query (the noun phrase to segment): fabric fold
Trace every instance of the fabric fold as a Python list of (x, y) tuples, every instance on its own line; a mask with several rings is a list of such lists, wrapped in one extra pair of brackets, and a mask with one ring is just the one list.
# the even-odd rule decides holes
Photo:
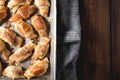
[(81, 29), (80, 22), (79, 5), (79, 0), (57, 0), (57, 66), (56, 64), (57, 68), (57, 80), (77, 80), (76, 69), (76, 61), (79, 55), (80, 44), (81, 36)]

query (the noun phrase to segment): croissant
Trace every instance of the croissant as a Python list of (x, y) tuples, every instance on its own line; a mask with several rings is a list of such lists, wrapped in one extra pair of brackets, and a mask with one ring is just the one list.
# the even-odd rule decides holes
[(23, 19), (21, 15), (18, 13), (16, 13), (16, 14), (12, 16), (9, 20), (9, 21), (14, 22), (16, 22)]
[(9, 45), (13, 45), (14, 43), (14, 39), (16, 35), (12, 30), (1, 27), (0, 28), (0, 38), (9, 44)]
[(39, 9), (41, 16), (47, 16), (49, 11), (50, 4), (48, 0), (35, 0), (35, 4)]
[(17, 22), (16, 27), (16, 28), (19, 33), (27, 38), (34, 38), (38, 36), (35, 34), (31, 25), (27, 23), (22, 20), (21, 20)]
[[(20, 47), (22, 43), (22, 38), (18, 37), (15, 32), (14, 32), (11, 30), (6, 28), (0, 27), (0, 38), (10, 45), (10, 46), (15, 45), (18, 47)], [(19, 42), (16, 41), (19, 40)]]
[(5, 48), (2, 52), (1, 57), (4, 61), (5, 59), (5, 61), (9, 59), (9, 57), (10, 53), (8, 49)]
[(31, 21), (36, 31), (38, 31), (39, 35), (43, 37), (43, 36), (47, 36), (46, 27), (45, 23), (42, 18), (41, 16), (35, 15), (31, 18)]
[(36, 45), (34, 43), (30, 42), (31, 43), (28, 43), (22, 47), (17, 49), (9, 58), (9, 63), (12, 64), (15, 62), (19, 63), (23, 61), (32, 55), (32, 51), (35, 47)]
[(8, 6), (11, 10), (13, 14), (15, 14), (19, 7), (22, 5), (30, 4), (31, 2), (31, 0), (10, 0), (8, 4)]
[(21, 67), (21, 66), (16, 65), (18, 66), (11, 65), (9, 66), (7, 66), (3, 72), (3, 75), (13, 79), (14, 80), (16, 78), (24, 78), (23, 71)]
[(47, 58), (44, 59), (40, 61), (41, 60), (38, 60), (33, 64), (28, 67), (24, 74), (24, 76), (25, 76), (29, 79), (33, 77), (43, 75), (45, 73), (46, 73), (47, 70), (49, 66), (48, 64), (49, 62)]
[(43, 59), (48, 51), (49, 47), (49, 43), (51, 39), (48, 37), (43, 37), (40, 42), (35, 48), (35, 51), (32, 57), (33, 60), (42, 59)]
[(0, 55), (3, 60), (8, 60), (10, 54), (9, 50), (5, 47), (5, 42), (4, 44), (3, 40), (0, 39), (0, 53), (1, 51)]
[(6, 0), (0, 0), (0, 6), (6, 5), (5, 4)]
[(12, 16), (9, 20), (9, 21), (14, 22), (16, 22), (22, 19), (26, 19), (29, 18), (29, 17), (35, 10), (36, 9), (35, 6), (31, 5), (24, 5), (20, 7), (16, 13), (16, 14)]
[(21, 6), (18, 10), (18, 12), (24, 19), (28, 18), (35, 10), (37, 8), (33, 5), (23, 5), (25, 6)]
[(5, 6), (0, 6), (0, 23), (7, 15), (7, 7)]

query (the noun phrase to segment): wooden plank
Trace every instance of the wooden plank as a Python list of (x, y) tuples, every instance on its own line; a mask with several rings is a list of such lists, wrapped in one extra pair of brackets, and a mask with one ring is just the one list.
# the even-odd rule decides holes
[(110, 10), (109, 1), (111, 0), (80, 0), (80, 9), (81, 19), (82, 31), (82, 35), (81, 40), (82, 38), (81, 45), (80, 56), (78, 61), (77, 64), (78, 73), (78, 78), (81, 80), (110, 80), (110, 16), (109, 14)]
[(120, 80), (120, 0), (111, 0), (111, 30), (112, 34), (111, 32), (112, 40), (112, 74), (113, 80)]

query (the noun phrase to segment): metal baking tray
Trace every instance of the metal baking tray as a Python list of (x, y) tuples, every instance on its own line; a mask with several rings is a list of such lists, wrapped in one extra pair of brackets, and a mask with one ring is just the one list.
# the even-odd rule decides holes
[[(51, 37), (50, 50), (49, 58), (50, 64), (48, 65), (50, 65), (48, 70), (46, 74), (38, 77), (33, 78), (30, 80), (56, 80), (56, 33), (57, 35), (56, 30), (56, 19), (57, 21), (56, 17), (57, 13), (56, 15), (56, 0), (51, 0), (50, 3), (51, 1), (50, 13), (48, 18), (46, 18), (50, 21), (48, 21), (50, 24), (50, 31), (49, 36)], [(2, 77), (1, 75), (0, 80), (11, 80), (13, 79), (3, 76)], [(17, 80), (27, 80), (27, 78), (25, 79), (14, 79)]]

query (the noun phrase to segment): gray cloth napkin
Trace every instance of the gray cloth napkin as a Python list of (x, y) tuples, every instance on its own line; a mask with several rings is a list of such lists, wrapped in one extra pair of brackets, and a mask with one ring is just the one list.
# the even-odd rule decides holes
[(79, 55), (80, 44), (81, 36), (80, 38), (81, 33), (80, 35), (81, 29), (80, 23), (79, 6), (79, 0), (57, 0), (57, 80), (79, 80), (77, 79), (76, 68), (76, 61)]

